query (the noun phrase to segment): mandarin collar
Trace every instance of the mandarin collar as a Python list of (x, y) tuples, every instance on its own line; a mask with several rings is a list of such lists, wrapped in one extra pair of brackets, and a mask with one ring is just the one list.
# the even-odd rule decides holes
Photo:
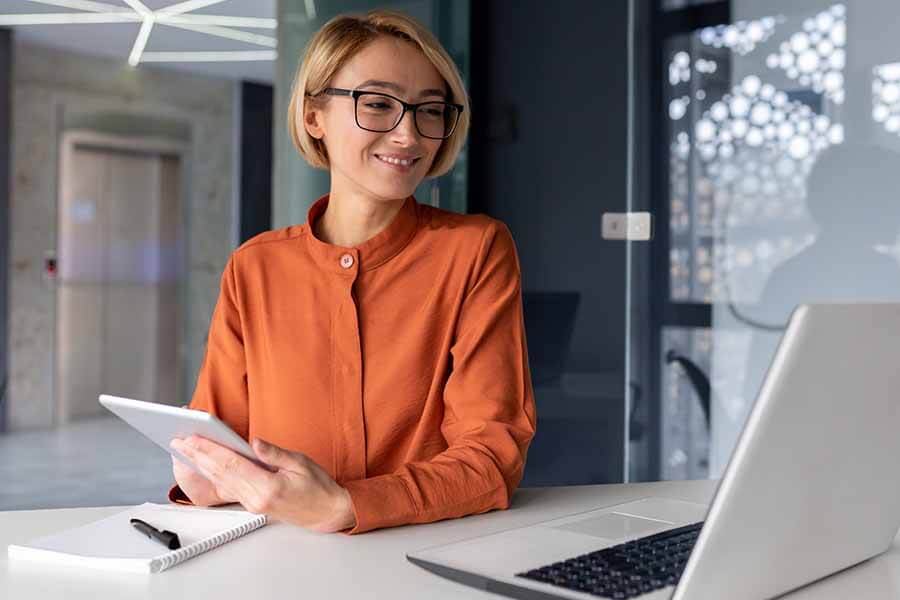
[(407, 198), (394, 218), (387, 227), (370, 239), (354, 247), (346, 247), (329, 244), (316, 237), (313, 227), (314, 222), (323, 215), (328, 205), (329, 194), (320, 198), (310, 207), (306, 226), (309, 233), (307, 237), (310, 252), (319, 265), (333, 272), (350, 276), (358, 271), (367, 271), (375, 268), (394, 257), (409, 243), (418, 228), (418, 205), (413, 195)]

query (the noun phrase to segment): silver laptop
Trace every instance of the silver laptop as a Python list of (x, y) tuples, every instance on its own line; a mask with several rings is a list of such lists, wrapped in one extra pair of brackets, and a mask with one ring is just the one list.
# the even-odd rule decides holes
[(408, 560), (443, 576), (504, 595), (521, 598), (638, 598), (645, 600), (763, 599), (777, 596), (884, 552), (890, 546), (900, 522), (900, 304), (800, 305), (793, 314), (750, 415), (710, 506), (663, 498), (649, 498), (579, 514), (409, 554)]

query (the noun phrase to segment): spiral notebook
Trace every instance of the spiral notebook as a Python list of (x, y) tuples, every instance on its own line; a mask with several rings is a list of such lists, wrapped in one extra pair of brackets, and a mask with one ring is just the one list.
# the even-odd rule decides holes
[[(86, 525), (52, 534), (21, 545), (8, 545), (9, 559), (18, 559), (95, 569), (142, 573), (157, 573), (242, 536), (266, 524), (266, 516), (236, 510), (212, 509), (188, 506), (145, 503)], [(170, 550), (136, 531), (129, 522), (132, 517), (144, 520), (158, 529), (172, 531), (178, 534), (182, 547), (177, 550)]]

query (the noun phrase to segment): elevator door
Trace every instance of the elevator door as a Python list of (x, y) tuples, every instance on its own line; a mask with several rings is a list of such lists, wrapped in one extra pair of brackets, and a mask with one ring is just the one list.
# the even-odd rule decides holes
[(180, 377), (177, 358), (178, 329), (178, 197), (180, 169), (178, 158), (162, 154), (127, 152), (115, 149), (77, 145), (64, 161), (60, 187), (58, 255), (56, 368), (56, 421), (62, 423), (104, 412), (96, 400), (100, 393), (171, 403), (175, 401)]

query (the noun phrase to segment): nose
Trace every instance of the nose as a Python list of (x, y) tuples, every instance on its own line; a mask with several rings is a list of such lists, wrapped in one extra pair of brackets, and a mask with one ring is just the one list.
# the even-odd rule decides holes
[(417, 142), (419, 135), (415, 125), (413, 110), (405, 111), (401, 119), (396, 128), (392, 130), (392, 138), (397, 141), (406, 145)]

